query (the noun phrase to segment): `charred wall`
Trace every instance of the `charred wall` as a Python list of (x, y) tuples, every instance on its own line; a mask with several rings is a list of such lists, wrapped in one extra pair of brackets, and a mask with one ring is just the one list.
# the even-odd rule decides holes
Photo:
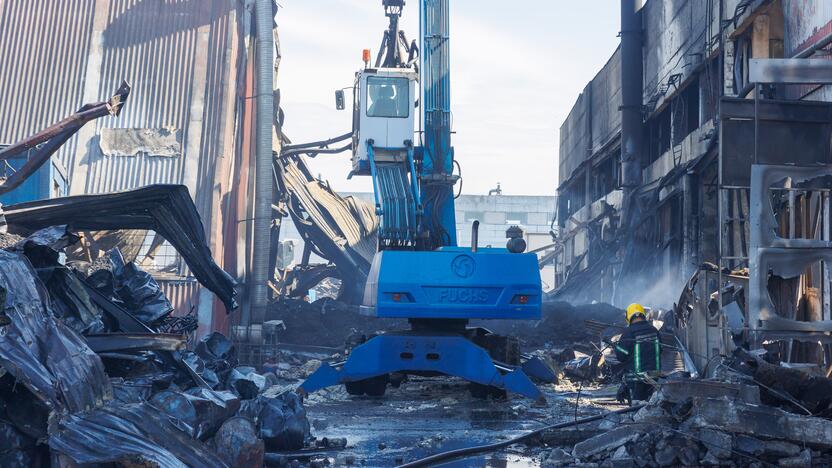
[[(620, 175), (600, 162), (616, 151), (620, 125), (616, 89), (620, 89), (620, 60), (616, 53), (582, 93), (560, 130), (560, 160), (558, 223), (562, 254), (555, 259), (558, 283), (554, 295), (573, 300), (609, 300), (622, 304), (636, 297), (617, 293), (657, 283), (674, 292), (660, 300), (668, 307), (690, 274), (703, 262), (717, 263), (720, 257), (747, 258), (749, 197), (741, 191), (719, 197), (720, 169), (744, 172), (746, 181), (750, 176), (750, 166), (742, 162), (749, 157), (732, 151), (721, 168), (716, 164), (723, 145), (732, 150), (742, 141), (722, 139), (719, 121), (720, 95), (745, 97), (749, 59), (788, 57), (812, 47), (832, 32), (832, 10), (821, 1), (742, 0), (704, 1), (648, 1), (640, 11), (643, 31), (643, 128), (646, 144), (641, 156), (642, 184), (636, 191), (635, 232), (626, 234), (619, 216), (620, 207), (610, 202), (620, 188)], [(773, 89), (781, 99), (825, 100), (827, 86), (797, 87), (793, 90)], [(779, 122), (763, 131), (778, 146), (788, 145), (788, 123)], [(826, 159), (808, 150), (801, 157), (816, 162)], [(720, 238), (720, 212), (727, 221), (725, 235)], [(593, 108), (595, 100), (608, 104), (606, 109)], [(607, 182), (611, 173), (618, 177), (613, 184)], [(654, 290), (646, 299), (656, 302)], [(742, 260), (728, 267), (742, 267)]]

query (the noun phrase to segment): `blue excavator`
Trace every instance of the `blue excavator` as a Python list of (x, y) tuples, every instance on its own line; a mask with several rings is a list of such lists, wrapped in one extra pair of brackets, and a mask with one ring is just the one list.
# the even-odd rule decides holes
[[(541, 283), (536, 254), (528, 253), (521, 228), (508, 228), (506, 248), (478, 247), (478, 221), (473, 221), (470, 247), (457, 246), (453, 186), (459, 181), (451, 138), (449, 35), (449, 0), (420, 0), (420, 45), (409, 43), (398, 25), (406, 0), (382, 0), (389, 23), (374, 66), (370, 66), (370, 50), (363, 50), (364, 67), (356, 73), (353, 95), (352, 176), (369, 176), (373, 183), (376, 213), (380, 217), (378, 250), (374, 258), (364, 294), (362, 312), (381, 318), (407, 318), (410, 329), (379, 334), (352, 348), (344, 361), (330, 364), (324, 363), (300, 387), (307, 393), (342, 383), (350, 394), (383, 395), (393, 375), (448, 375), (468, 380), (472, 394), (479, 397), (501, 396), (511, 392), (544, 402), (542, 391), (529, 379), (529, 373), (551, 377), (545, 368), (524, 365), (517, 338), (499, 336), (483, 328), (468, 326), (473, 319), (538, 320), (541, 314)], [(336, 91), (336, 106), (344, 109), (344, 93)]]

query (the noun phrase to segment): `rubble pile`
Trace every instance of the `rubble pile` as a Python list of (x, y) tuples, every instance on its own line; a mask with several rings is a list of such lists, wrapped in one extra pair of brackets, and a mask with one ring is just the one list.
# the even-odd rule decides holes
[[(567, 429), (552, 430), (540, 440), (551, 448), (540, 457), (544, 466), (652, 467), (657, 466), (727, 466), (750, 467), (775, 466), (831, 466), (832, 461), (832, 381), (816, 366), (798, 366), (780, 361), (779, 348), (749, 350), (738, 346), (730, 356), (709, 360), (706, 377), (700, 377), (695, 368), (685, 363), (687, 351), (675, 337), (673, 324), (661, 313), (658, 320), (663, 350), (662, 377), (652, 381), (655, 391), (649, 402), (633, 402), (641, 406), (637, 411), (625, 414), (608, 413), (601, 423), (590, 427), (582, 426), (583, 436), (576, 439)], [(604, 346), (614, 342), (607, 328), (602, 343), (593, 346), (599, 351), (585, 355), (575, 347), (548, 348), (534, 352), (544, 355), (559, 368), (567, 380), (583, 384), (616, 383), (621, 381), (619, 365)], [(609, 389), (605, 405), (616, 406)], [(583, 400), (598, 401), (598, 396), (589, 394)], [(588, 322), (587, 329), (599, 328)], [(577, 420), (579, 399), (575, 404)]]
[(337, 299), (342, 283), (340, 279), (328, 277), (324, 279), (313, 288), (311, 289), (315, 291), (316, 299), (325, 299), (323, 298)]
[(315, 352), (310, 352), (299, 349), (290, 349), (292, 350), (280, 349), (275, 353), (276, 357), (275, 362), (270, 362), (264, 363), (263, 367), (264, 375), (268, 378), (276, 378), (279, 385), (297, 384), (298, 382), (307, 378), (320, 366), (322, 361), (327, 360), (336, 361), (342, 357), (342, 354), (334, 349), (312, 346)]
[(20, 236), (19, 236), (5, 232), (0, 231), (0, 248), (5, 249), (13, 246), (24, 239)]
[(393, 330), (407, 327), (407, 321), (399, 319), (382, 319), (360, 314), (359, 307), (328, 298), (322, 298), (310, 303), (299, 299), (285, 299), (273, 304), (267, 312), (266, 319), (283, 321), (286, 329), (278, 333), (279, 342), (294, 344), (313, 344), (321, 346), (342, 348), (352, 334), (370, 335), (383, 330)]
[(543, 466), (569, 466), (575, 464), (586, 466), (734, 466), (747, 467), (778, 466), (828, 466), (832, 461), (832, 420), (788, 411), (762, 403), (760, 386), (745, 383), (736, 375), (717, 379), (699, 380), (684, 379), (664, 381), (648, 403), (634, 413), (608, 416), (598, 427), (601, 433), (591, 431), (592, 436), (571, 446), (554, 449), (543, 458)]
[(759, 352), (753, 353), (740, 348), (736, 350), (727, 367), (721, 367), (720, 371), (735, 371), (735, 375), (759, 386), (763, 403), (780, 407), (797, 413), (817, 415), (825, 417), (832, 417), (832, 379), (804, 370), (787, 367), (766, 361), (763, 357), (767, 357), (768, 353)]
[(302, 449), (311, 440), (310, 427), (302, 402), (294, 392), (274, 386), (276, 377), (258, 374), (251, 368), (239, 366), (232, 343), (219, 333), (209, 334), (188, 352), (186, 333), (195, 329), (195, 322), (181, 321), (176, 333), (169, 333), (173, 308), (154, 279), (131, 262), (125, 262), (118, 250), (113, 250), (94, 268), (65, 261), (65, 249), (80, 239), (66, 225), (44, 228), (0, 250), (0, 384), (0, 466), (76, 465), (106, 463), (161, 466), (262, 466), (267, 452)]

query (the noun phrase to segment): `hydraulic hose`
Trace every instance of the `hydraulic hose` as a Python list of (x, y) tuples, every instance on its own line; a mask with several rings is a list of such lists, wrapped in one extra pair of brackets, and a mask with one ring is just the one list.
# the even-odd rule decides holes
[(280, 152), (280, 157), (287, 157), (301, 154), (305, 154), (309, 156), (309, 157), (313, 157), (319, 154), (333, 154), (342, 152), (347, 151), (352, 149), (352, 141), (350, 143), (341, 147), (335, 148), (301, 148), (292, 150), (284, 151)]
[(486, 452), (490, 452), (498, 450), (534, 437), (546, 431), (565, 428), (574, 426), (599, 420), (612, 415), (629, 413), (643, 408), (647, 404), (639, 404), (619, 410), (612, 411), (593, 416), (547, 426), (508, 440), (496, 443), (453, 450), (436, 454), (408, 463), (399, 466), (396, 468), (410, 468), (430, 466), (440, 462), (452, 459)]
[(290, 145), (286, 145), (282, 147), (282, 152), (290, 151), (300, 149), (320, 148), (328, 146), (335, 143), (349, 139), (353, 137), (353, 131), (345, 134), (325, 140), (318, 141), (299, 144)]

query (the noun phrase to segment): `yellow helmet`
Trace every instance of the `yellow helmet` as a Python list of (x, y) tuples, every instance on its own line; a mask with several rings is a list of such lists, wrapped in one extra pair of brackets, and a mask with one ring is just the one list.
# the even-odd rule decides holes
[(640, 315), (643, 317), (646, 317), (645, 308), (640, 304), (636, 303), (632, 303), (627, 307), (626, 312), (626, 320), (629, 325), (635, 316)]

